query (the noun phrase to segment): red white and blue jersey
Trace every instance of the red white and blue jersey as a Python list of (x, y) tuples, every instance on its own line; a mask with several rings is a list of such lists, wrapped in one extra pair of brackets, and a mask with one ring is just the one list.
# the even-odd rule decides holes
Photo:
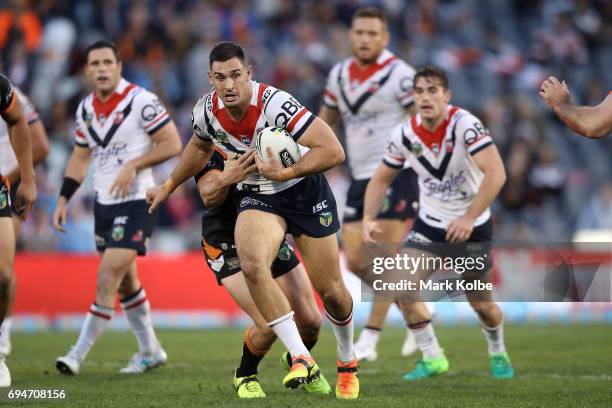
[[(484, 175), (471, 156), (493, 144), (489, 132), (478, 119), (468, 111), (449, 105), (444, 122), (433, 133), (422, 125), (420, 114), (415, 116), (408, 122), (394, 128), (386, 148), (383, 161), (389, 167), (400, 169), (404, 166), (405, 161), (409, 161), (411, 166), (418, 176), (420, 206), (418, 215), (426, 224), (438, 228), (446, 229), (451, 221), (464, 215), (471, 204), (480, 187)], [(483, 225), (490, 217), (490, 209), (488, 208), (475, 220), (475, 226)]]
[(147, 189), (155, 185), (152, 169), (148, 168), (138, 171), (127, 197), (121, 198), (109, 194), (109, 190), (126, 163), (147, 153), (153, 146), (151, 136), (171, 121), (165, 108), (157, 96), (145, 89), (121, 79), (114, 93), (105, 103), (92, 93), (82, 100), (77, 108), (75, 138), (76, 145), (92, 149), (93, 179), (97, 202), (105, 205), (137, 200), (145, 199)]
[(370, 179), (382, 159), (386, 143), (393, 128), (408, 118), (406, 110), (413, 102), (413, 79), (415, 72), (413, 68), (387, 50), (383, 50), (376, 63), (363, 70), (358, 67), (353, 57), (348, 58), (335, 65), (329, 73), (323, 101), (325, 106), (340, 111), (344, 124), (348, 157), (352, 177), (357, 180)]
[[(253, 142), (258, 130), (271, 126), (279, 127), (288, 131), (296, 142), (316, 117), (288, 93), (265, 84), (251, 81), (252, 95), (249, 106), (243, 118), (238, 122), (234, 121), (229, 114), (217, 92), (213, 90), (201, 98), (194, 107), (192, 115), (193, 130), (196, 136), (204, 140), (212, 140), (224, 153), (243, 153), (254, 147)], [(245, 181), (238, 185), (239, 189), (254, 191), (264, 194), (273, 194), (284, 190), (298, 183), (304, 178), (297, 178), (282, 182), (268, 180), (256, 172), (250, 174)], [(300, 146), (302, 153), (308, 150), (305, 146)]]
[[(7, 125), (5, 121), (0, 120), (0, 173), (7, 174), (9, 173), (19, 166), (10, 141)], [(19, 88), (13, 86), (14, 95), (16, 95), (21, 105), (28, 124), (32, 124), (40, 120), (40, 117), (33, 105), (27, 97)]]

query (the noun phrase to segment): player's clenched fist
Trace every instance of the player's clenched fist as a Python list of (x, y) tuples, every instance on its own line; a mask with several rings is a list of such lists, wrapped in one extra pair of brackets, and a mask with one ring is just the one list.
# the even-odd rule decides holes
[(168, 198), (170, 194), (169, 190), (165, 188), (165, 184), (161, 186), (155, 186), (147, 190), (146, 195), (146, 201), (150, 206), (148, 212), (153, 213), (159, 205)]
[(570, 102), (570, 93), (565, 81), (561, 82), (554, 76), (551, 76), (544, 80), (540, 88), (540, 95), (547, 104), (552, 108), (554, 108), (559, 105), (566, 104)]

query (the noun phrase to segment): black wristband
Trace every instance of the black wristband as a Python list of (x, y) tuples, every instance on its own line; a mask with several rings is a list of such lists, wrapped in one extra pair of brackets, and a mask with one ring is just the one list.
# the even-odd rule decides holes
[(74, 179), (69, 177), (65, 177), (62, 184), (60, 192), (60, 196), (61, 196), (65, 197), (67, 201), (72, 197), (79, 187), (81, 183)]

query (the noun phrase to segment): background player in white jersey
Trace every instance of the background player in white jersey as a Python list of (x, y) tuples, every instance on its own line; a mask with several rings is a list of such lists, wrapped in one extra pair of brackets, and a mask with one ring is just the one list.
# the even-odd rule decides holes
[[(352, 56), (336, 64), (329, 73), (319, 117), (333, 127), (342, 117), (351, 173), (351, 184), (348, 192), (342, 228), (344, 253), (348, 269), (357, 274), (364, 268), (362, 231), (363, 201), (367, 184), (382, 159), (386, 142), (393, 127), (408, 118), (413, 109), (412, 86), (414, 69), (386, 49), (389, 39), (386, 17), (378, 8), (369, 7), (357, 10), (353, 16), (349, 35), (352, 51)], [(397, 177), (386, 192), (383, 206), (378, 217), (380, 232), (375, 235), (379, 242), (396, 243), (403, 241), (410, 226), (415, 213), (414, 208), (418, 201), (418, 190), (415, 172), (407, 168)], [(374, 299), (367, 324), (355, 346), (357, 358), (373, 361), (377, 358), (377, 342), (391, 303), (380, 299)], [(407, 337), (402, 348), (402, 355), (410, 355), (417, 349), (411, 331), (407, 329)]]
[[(262, 398), (266, 395), (257, 377), (259, 363), (267, 353), (277, 337), (259, 312), (250, 294), (244, 277), (241, 271), (235, 243), (234, 234), (237, 216), (236, 184), (241, 182), (257, 169), (252, 151), (239, 157), (226, 155), (216, 148), (212, 158), (196, 176), (196, 182), (205, 207), (202, 223), (202, 247), (206, 260), (217, 279), (218, 284), (223, 286), (237, 303), (251, 318), (254, 324), (250, 325), (245, 332), (240, 364), (235, 371), (233, 382), (238, 394), (239, 398)], [(296, 323), (305, 346), (311, 351), (317, 342), (322, 321), (307, 275), (291, 246), (284, 239), (271, 268), (272, 275), (286, 296), (294, 311)], [(327, 394), (332, 391), (322, 373), (316, 380), (303, 386), (308, 393)], [(281, 358), (281, 365), (288, 370), (291, 365), (291, 355), (286, 351)]]
[[(466, 254), (470, 256), (483, 256), (490, 260), (489, 248), (492, 240), (492, 226), (489, 207), (503, 186), (506, 177), (502, 161), (488, 131), (477, 118), (465, 110), (449, 105), (451, 94), (446, 73), (434, 67), (425, 67), (416, 73), (414, 79), (414, 96), (418, 114), (409, 122), (395, 127), (387, 146), (382, 164), (377, 169), (367, 188), (364, 215), (364, 240), (373, 241), (372, 233), (378, 228), (376, 219), (382, 200), (382, 194), (408, 160), (418, 176), (420, 205), (418, 216), (408, 237), (407, 248), (414, 243), (447, 243), (456, 245), (436, 246), (426, 250), (437, 256), (465, 256), (466, 247), (460, 244), (464, 242), (478, 242), (483, 249), (478, 255)], [(415, 370), (405, 375), (404, 380), (413, 380), (442, 374), (448, 370), (448, 361), (439, 345), (432, 326), (430, 313), (422, 302), (402, 301), (402, 306), (423, 356)], [(478, 316), (487, 342), (492, 373), (495, 378), (511, 378), (515, 375), (503, 341), (503, 312), (492, 299), (490, 290), (467, 293), (468, 301)], [(467, 279), (477, 278), (482, 281), (489, 279), (490, 265), (490, 261), (480, 274), (473, 269), (462, 276)], [(419, 271), (422, 277), (434, 271)]]
[(100, 334), (109, 324), (114, 312), (115, 298), (119, 293), (122, 309), (138, 341), (139, 352), (133, 355), (123, 373), (139, 373), (165, 363), (167, 357), (155, 335), (151, 319), (149, 302), (137, 276), (136, 255), (145, 255), (147, 242), (155, 224), (155, 217), (148, 213), (145, 199), (146, 189), (154, 185), (152, 167), (178, 154), (181, 148), (181, 143), (176, 127), (159, 99), (148, 91), (128, 82), (121, 77), (122, 66), (116, 46), (112, 42), (100, 41), (89, 46), (86, 55), (86, 74), (93, 85), (93, 93), (81, 101), (76, 112), (75, 146), (66, 168), (64, 180), (53, 217), (54, 227), (62, 232), (67, 216), (67, 203), (84, 179), (90, 162), (93, 161), (93, 179), (96, 196), (94, 211), (96, 247), (102, 256), (98, 274), (96, 298), (87, 315), (76, 344), (67, 355), (57, 359), (56, 366), (63, 374), (78, 374), (81, 364)]
[(215, 90), (199, 100), (193, 112), (194, 135), (184, 151), (180, 162), (164, 185), (149, 190), (147, 197), (153, 210), (181, 183), (198, 172), (211, 157), (213, 140), (221, 149), (242, 154), (249, 150), (258, 129), (271, 125), (283, 128), (297, 141), (310, 149), (295, 165), (285, 168), (273, 156), (266, 165), (256, 156), (259, 172), (250, 174), (245, 181), (239, 184), (238, 215), (235, 233), (237, 251), (250, 293), (261, 314), (294, 358), (291, 370), (283, 380), (285, 387), (294, 388), (317, 377), (320, 371), (301, 339), (288, 301), (272, 277), (270, 267), (287, 232), (294, 236), (313, 285), (321, 297), (336, 334), (338, 355), (338, 382), (336, 386), (336, 397), (344, 399), (357, 398), (359, 391), (357, 367), (353, 346), (352, 299), (342, 280), (338, 259), (338, 247), (335, 235), (339, 227), (334, 196), (325, 179), (320, 173), (344, 161), (344, 152), (332, 130), (321, 120), (317, 118), (286, 92), (251, 80), (252, 68), (248, 65), (242, 48), (237, 44), (225, 42), (215, 45), (209, 56), (210, 67), (209, 78)]
[[(0, 115), (7, 127), (11, 144), (18, 162), (21, 183), (17, 191), (14, 209), (20, 213), (22, 219), (26, 219), (36, 198), (36, 189), (32, 159), (31, 141), (26, 118), (18, 97), (11, 83), (4, 75), (0, 74)], [(16, 236), (13, 222), (11, 218), (12, 214), (10, 192), (10, 185), (5, 177), (0, 174), (0, 328), (9, 309), (10, 301), (10, 295), (13, 277), (13, 268), (15, 253)], [(11, 377), (5, 361), (5, 354), (0, 353), (0, 387), (7, 387), (11, 385)]]
[[(20, 178), (20, 170), (16, 156), (12, 148), (9, 134), (8, 127), (5, 121), (0, 121), (0, 174), (4, 174), (10, 186), (10, 195), (12, 206), (12, 217), (14, 228), (15, 238), (19, 235), (21, 223), (20, 215), (15, 207), (16, 193), (18, 189)], [(21, 104), (27, 122), (31, 140), (32, 150), (32, 158), (34, 166), (43, 161), (48, 152), (48, 141), (45, 129), (38, 113), (28, 98), (16, 86), (13, 89)], [(16, 276), (14, 274), (9, 295), (9, 303), (6, 317), (0, 328), (0, 355), (7, 356), (11, 350), (10, 333), (11, 323), (11, 319), (10, 315), (14, 300), (16, 284)]]

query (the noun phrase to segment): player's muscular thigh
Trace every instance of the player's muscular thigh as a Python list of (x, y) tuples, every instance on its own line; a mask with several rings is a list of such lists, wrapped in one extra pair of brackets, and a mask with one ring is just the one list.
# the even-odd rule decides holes
[(237, 219), (235, 230), (235, 238), (238, 255), (243, 272), (247, 278), (254, 273), (261, 270), (268, 270), (276, 256), (281, 242), (284, 237), (286, 229), (286, 223), (282, 218), (276, 215), (256, 210), (248, 210), (240, 213)]

